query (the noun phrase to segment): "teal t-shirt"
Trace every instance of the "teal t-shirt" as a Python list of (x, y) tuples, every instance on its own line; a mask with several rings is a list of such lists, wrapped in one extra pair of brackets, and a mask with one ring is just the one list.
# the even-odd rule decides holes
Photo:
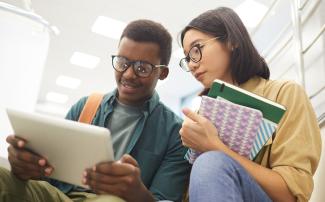
[(127, 147), (138, 123), (142, 115), (142, 106), (136, 107), (126, 105), (122, 103), (117, 100), (114, 104), (113, 110), (110, 118), (108, 121), (107, 127), (110, 131), (113, 145), (114, 153), (114, 158), (117, 160), (121, 158), (123, 154), (125, 154), (127, 150)]

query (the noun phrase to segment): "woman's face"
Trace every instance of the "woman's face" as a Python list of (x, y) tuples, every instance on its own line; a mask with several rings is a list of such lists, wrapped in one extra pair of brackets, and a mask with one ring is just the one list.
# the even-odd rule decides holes
[(193, 62), (191, 59), (188, 63), (188, 66), (190, 69), (193, 76), (206, 88), (210, 88), (210, 87), (215, 79), (219, 79), (227, 82), (232, 83), (231, 73), (229, 63), (230, 65), (230, 51), (226, 44), (220, 42), (211, 35), (202, 32), (195, 29), (189, 29), (185, 34), (183, 40), (183, 46), (185, 55), (187, 55), (192, 47), (196, 45), (200, 48), (202, 55), (200, 62)]

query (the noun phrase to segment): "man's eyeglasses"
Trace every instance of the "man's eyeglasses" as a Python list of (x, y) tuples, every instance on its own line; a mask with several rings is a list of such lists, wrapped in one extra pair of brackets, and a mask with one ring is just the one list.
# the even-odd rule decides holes
[(153, 71), (154, 68), (163, 67), (168, 67), (165, 65), (154, 65), (148, 62), (144, 61), (132, 61), (122, 56), (112, 55), (112, 65), (114, 69), (118, 72), (124, 72), (131, 66), (132, 66), (134, 73), (139, 77), (149, 77)]
[(191, 47), (191, 48), (189, 51), (189, 52), (186, 57), (181, 59), (179, 64), (182, 69), (188, 72), (191, 71), (191, 70), (188, 65), (190, 61), (194, 61), (192, 62), (197, 63), (202, 60), (202, 48), (209, 42), (215, 39), (219, 38), (220, 37), (216, 37), (209, 39), (201, 43), (198, 43)]

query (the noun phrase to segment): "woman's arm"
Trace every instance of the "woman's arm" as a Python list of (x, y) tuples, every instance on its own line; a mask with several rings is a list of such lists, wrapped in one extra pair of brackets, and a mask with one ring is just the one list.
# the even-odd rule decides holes
[(180, 131), (181, 137), (184, 145), (198, 151), (202, 152), (214, 150), (222, 151), (234, 159), (241, 164), (263, 189), (273, 201), (297, 201), (293, 194), (289, 190), (287, 185), (283, 178), (276, 172), (270, 169), (266, 168), (251, 161), (245, 158), (234, 152), (230, 149), (220, 140), (218, 136), (218, 132), (214, 125), (207, 119), (189, 110), (185, 109), (183, 111), (186, 117), (187, 117), (183, 123), (182, 129)]

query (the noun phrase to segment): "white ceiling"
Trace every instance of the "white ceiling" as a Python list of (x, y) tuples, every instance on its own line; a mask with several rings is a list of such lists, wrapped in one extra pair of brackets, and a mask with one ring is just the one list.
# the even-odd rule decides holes
[[(127, 23), (133, 20), (144, 18), (153, 20), (162, 23), (171, 33), (174, 39), (173, 50), (180, 49), (176, 40), (180, 30), (194, 17), (207, 10), (221, 6), (236, 8), (244, 0), (207, 0), (203, 1), (191, 0), (174, 1), (170, 0), (159, 1), (145, 0), (130, 1), (122, 0), (118, 1), (98, 0), (31, 0), (31, 7), (34, 11), (60, 30), (60, 35), (51, 35), (51, 38), (48, 57), (46, 63), (39, 95), (38, 100), (38, 108), (51, 104), (45, 98), (47, 93), (50, 91), (66, 94), (69, 98), (67, 102), (63, 104), (56, 104), (56, 106), (61, 108), (65, 111), (71, 107), (78, 99), (95, 91), (106, 92), (112, 90), (115, 86), (114, 72), (111, 66), (110, 55), (115, 53), (118, 41), (96, 34), (91, 31), (92, 26), (98, 16), (107, 16)], [(178, 66), (179, 58), (172, 57), (170, 64), (170, 73), (169, 78), (158, 87), (158, 91), (162, 100), (173, 109), (177, 109), (180, 97), (200, 88), (200, 86), (190, 75), (183, 72)], [(101, 58), (101, 60), (98, 66), (93, 70), (73, 65), (70, 62), (70, 58), (75, 51), (87, 53)], [(76, 89), (70, 89), (62, 87), (56, 85), (55, 81), (59, 75), (64, 75), (81, 79), (81, 85)], [(22, 0), (6, 0), (3, 1), (23, 8)], [(267, 6), (270, 6), (270, 1), (264, 0), (257, 1)]]

